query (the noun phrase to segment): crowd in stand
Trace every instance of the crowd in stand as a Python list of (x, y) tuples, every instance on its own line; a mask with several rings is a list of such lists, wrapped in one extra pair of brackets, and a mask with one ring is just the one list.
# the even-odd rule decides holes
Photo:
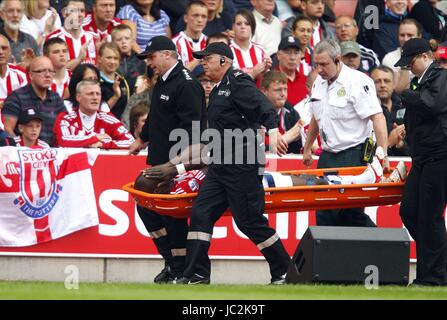
[[(199, 60), (193, 57), (193, 52), (203, 50), (210, 42), (223, 41), (229, 45), (234, 55), (233, 67), (247, 73), (272, 103), (279, 115), (279, 129), (289, 143), (289, 153), (301, 153), (310, 119), (309, 94), (317, 74), (313, 59), (313, 48), (325, 38), (339, 41), (343, 63), (370, 76), (374, 81), (377, 95), (387, 122), (389, 155), (409, 156), (403, 121), (405, 110), (398, 95), (409, 86), (413, 76), (409, 70), (393, 66), (401, 57), (401, 48), (408, 39), (422, 37), (432, 41), (435, 57), (442, 66), (447, 66), (446, 14), (436, 7), (438, 0), (421, 0), (415, 3), (405, 0), (358, 0), (354, 17), (334, 14), (334, 0), (131, 0), (2, 0), (0, 6), (0, 136), (5, 140), (2, 144), (15, 143), (30, 146), (97, 147), (108, 149), (127, 149), (138, 136), (149, 113), (152, 88), (158, 77), (138, 56), (154, 36), (163, 35), (172, 39), (182, 62), (200, 81), (208, 97), (215, 83), (208, 79)], [(38, 123), (38, 139), (20, 138), (27, 122)], [(372, 20), (365, 8), (371, 4), (377, 7), (379, 28), (369, 27)], [(311, 150), (317, 154), (322, 151), (317, 142)]]

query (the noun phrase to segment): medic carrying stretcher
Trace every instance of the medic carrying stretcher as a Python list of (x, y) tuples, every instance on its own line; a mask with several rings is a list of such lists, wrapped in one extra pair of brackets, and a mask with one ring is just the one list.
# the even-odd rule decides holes
[[(384, 174), (379, 160), (376, 156), (372, 162), (365, 167), (356, 167), (269, 172), (263, 172), (263, 184), (265, 191), (265, 213), (271, 213), (344, 208), (354, 208), (372, 206), (391, 205), (401, 202), (407, 170), (403, 161), (399, 162), (390, 174)], [(127, 183), (123, 188), (133, 196), (138, 205), (145, 207), (160, 214), (180, 218), (190, 217), (194, 200), (206, 175), (207, 167), (202, 163), (190, 166), (194, 170), (184, 171), (184, 164), (185, 154), (179, 156), (177, 160), (143, 170), (134, 182)], [(193, 147), (188, 152), (187, 159), (191, 159), (194, 152)], [(231, 215), (228, 210), (224, 215)]]

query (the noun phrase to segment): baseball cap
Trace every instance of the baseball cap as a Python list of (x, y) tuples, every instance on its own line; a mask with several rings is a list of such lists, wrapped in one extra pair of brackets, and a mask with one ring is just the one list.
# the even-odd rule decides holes
[(446, 59), (447, 61), (447, 47), (441, 46), (439, 46), (437, 50), (437, 54), (439, 58), (444, 59)]
[(137, 55), (139, 59), (144, 59), (150, 54), (156, 51), (166, 50), (175, 51), (177, 50), (175, 45), (172, 41), (172, 40), (167, 37), (163, 36), (156, 36), (149, 40), (145, 49), (143, 52)]
[(43, 121), (43, 119), (41, 115), (36, 109), (32, 108), (25, 109), (27, 110), (22, 111), (19, 117), (18, 122), (20, 124), (26, 124), (32, 120), (37, 119), (41, 121)]
[(429, 41), (425, 39), (421, 38), (412, 38), (405, 42), (402, 48), (402, 52), (401, 57), (394, 65), (396, 67), (405, 67), (409, 65), (414, 57), (422, 53), (430, 51), (431, 47)]
[(224, 43), (219, 41), (220, 42), (214, 42), (208, 45), (205, 49), (201, 51), (197, 51), (193, 52), (193, 54), (194, 58), (199, 59), (212, 54), (217, 54), (221, 56), (224, 56), (230, 59), (234, 58), (233, 54), (230, 48), (227, 44)]
[(354, 41), (344, 41), (340, 43), (341, 55), (344, 56), (348, 54), (354, 54), (358, 56), (361, 56), (360, 48), (358, 43)]
[(301, 50), (301, 45), (298, 39), (292, 36), (286, 36), (288, 37), (283, 37), (280, 42), (278, 48), (278, 50), (284, 50), (291, 47)]

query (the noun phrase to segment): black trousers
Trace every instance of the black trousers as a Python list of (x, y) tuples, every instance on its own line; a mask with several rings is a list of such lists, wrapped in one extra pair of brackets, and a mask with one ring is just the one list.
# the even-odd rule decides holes
[(443, 285), (447, 284), (447, 238), (444, 214), (447, 198), (447, 159), (430, 161), (423, 164), (413, 163), (405, 185), (403, 198), (400, 208), (400, 215), (405, 226), (408, 230), (411, 236), (416, 242), (417, 264), (417, 269), (416, 280), (422, 282), (438, 285)]
[(137, 211), (147, 230), (150, 234), (158, 251), (165, 260), (165, 264), (170, 266), (173, 273), (179, 276), (183, 274), (185, 265), (186, 253), (186, 239), (188, 231), (188, 226), (187, 219), (178, 219), (167, 216), (163, 216), (153, 211), (141, 206), (137, 206)]
[[(363, 208), (350, 208), (348, 209), (318, 210), (316, 212), (316, 224), (319, 226), (349, 226), (372, 227), (376, 227), (375, 223), (371, 220), (369, 216), (365, 214)], [(318, 168), (330, 168), (340, 167), (363, 166), (367, 164), (361, 160), (361, 148), (357, 147), (336, 153), (332, 153), (323, 151), (318, 162)]]
[(209, 278), (211, 274), (211, 267), (208, 252), (214, 225), (229, 206), (237, 226), (258, 248), (264, 256), (269, 265), (272, 278), (278, 277), (286, 273), (290, 258), (276, 232), (268, 225), (268, 221), (264, 216), (265, 196), (262, 184), (262, 178), (259, 174), (257, 168), (232, 165), (226, 165), (217, 167), (210, 166), (206, 177), (193, 206), (188, 236), (186, 266), (184, 277), (190, 277), (196, 274)]

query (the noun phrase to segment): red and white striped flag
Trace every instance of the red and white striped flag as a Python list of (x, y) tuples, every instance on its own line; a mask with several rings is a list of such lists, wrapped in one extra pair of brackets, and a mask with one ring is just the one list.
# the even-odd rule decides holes
[(91, 173), (91, 169), (98, 155), (98, 149), (57, 148), (34, 149), (23, 147), (0, 147), (0, 246), (28, 246), (59, 238), (82, 229), (98, 225), (98, 215)]

